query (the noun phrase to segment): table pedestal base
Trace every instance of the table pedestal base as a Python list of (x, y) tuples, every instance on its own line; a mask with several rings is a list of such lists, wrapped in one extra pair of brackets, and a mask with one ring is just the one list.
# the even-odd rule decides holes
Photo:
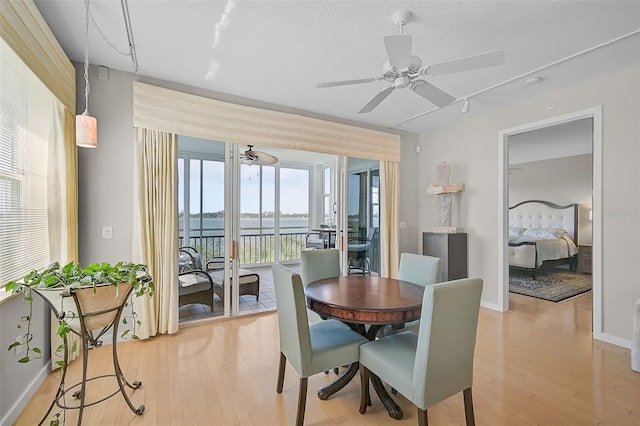
[[(371, 373), (370, 379), (379, 398), (387, 410), (391, 418), (398, 420), (403, 418), (403, 412), (401, 407), (391, 398), (379, 377)], [(359, 369), (359, 363), (357, 362), (350, 365), (347, 371), (335, 381), (319, 389), (317, 394), (319, 399), (326, 400), (332, 395), (347, 385), (355, 376)], [(366, 333), (366, 337), (370, 340), (374, 340), (379, 330), (382, 326), (378, 325), (371, 325)], [(368, 405), (372, 404), (369, 400)]]
[(318, 398), (322, 400), (326, 400), (332, 395), (341, 389), (349, 383), (353, 378), (359, 370), (359, 362), (354, 362), (356, 363), (351, 364), (346, 372), (335, 381), (325, 386), (321, 387), (318, 391)]

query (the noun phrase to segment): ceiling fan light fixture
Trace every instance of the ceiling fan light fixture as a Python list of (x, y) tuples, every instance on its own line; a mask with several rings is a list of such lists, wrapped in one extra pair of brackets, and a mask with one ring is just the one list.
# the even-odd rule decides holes
[[(504, 51), (497, 50), (451, 60), (437, 64), (423, 66), (422, 60), (418, 57), (411, 54), (412, 44), (412, 35), (403, 35), (403, 27), (412, 19), (412, 12), (402, 10), (392, 15), (392, 20), (399, 27), (400, 35), (383, 36), (383, 39), (388, 60), (383, 64), (383, 76), (366, 79), (338, 81), (317, 84), (317, 88), (338, 86), (383, 80), (391, 84), (373, 97), (358, 113), (367, 113), (372, 111), (395, 90), (408, 88), (415, 93), (434, 105), (439, 109), (459, 100), (436, 86), (419, 77), (424, 76), (432, 76), (462, 72), (497, 65), (504, 63), (505, 57)], [(462, 112), (468, 112), (469, 106), (467, 99)]]
[(396, 78), (393, 85), (395, 89), (399, 89), (408, 87), (411, 83), (411, 80), (406, 76), (401, 76), (397, 78)]
[(272, 155), (259, 151), (253, 151), (253, 145), (248, 145), (249, 149), (242, 154), (240, 158), (240, 163), (248, 165), (272, 165), (278, 163), (278, 158)]
[(461, 113), (468, 113), (470, 108), (470, 101), (467, 97), (466, 99), (465, 97), (463, 106), (461, 110)]

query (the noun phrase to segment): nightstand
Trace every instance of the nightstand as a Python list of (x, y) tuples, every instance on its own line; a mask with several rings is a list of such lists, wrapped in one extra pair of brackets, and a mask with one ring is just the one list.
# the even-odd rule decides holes
[(592, 245), (578, 244), (579, 251), (578, 256), (578, 262), (577, 273), (587, 273), (592, 274)]

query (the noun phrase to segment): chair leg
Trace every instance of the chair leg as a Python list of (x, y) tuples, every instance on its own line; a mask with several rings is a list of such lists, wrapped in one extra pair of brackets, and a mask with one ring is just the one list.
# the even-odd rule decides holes
[(421, 426), (428, 426), (428, 413), (427, 409), (423, 410), (419, 408), (417, 409), (418, 419), (418, 425)]
[(368, 405), (370, 405), (369, 384), (369, 376), (370, 374), (368, 369), (361, 364), (360, 363), (361, 381), (361, 398), (359, 411), (361, 414), (365, 414)]
[(308, 378), (300, 378), (299, 393), (299, 397), (297, 413), (296, 422), (296, 426), (303, 426), (304, 420), (307, 392), (308, 382)]
[(463, 393), (464, 402), (465, 410), (466, 426), (475, 426), (474, 411), (473, 407), (472, 394), (472, 387), (464, 390)]
[(277, 382), (277, 390), (276, 388), (277, 393), (282, 393), (286, 364), (286, 358), (282, 352), (280, 354), (279, 368)]

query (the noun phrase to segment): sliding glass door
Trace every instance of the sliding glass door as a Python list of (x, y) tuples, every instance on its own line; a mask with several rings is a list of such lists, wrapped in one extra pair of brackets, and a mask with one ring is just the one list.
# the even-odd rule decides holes
[[(226, 247), (231, 239), (228, 229), (227, 211), (230, 213), (227, 187), (229, 183), (224, 143), (179, 137), (178, 179), (179, 247), (197, 256), (198, 261), (196, 266), (204, 270), (212, 268), (217, 269), (210, 273), (215, 285), (215, 295), (210, 305), (192, 304), (180, 308), (180, 320), (198, 319), (207, 316), (221, 316), (228, 315), (231, 309), (229, 300), (225, 302), (225, 281), (229, 273), (225, 269), (226, 259), (230, 250)], [(186, 283), (191, 282), (182, 278)]]
[(347, 158), (343, 164), (342, 174), (344, 181), (342, 188), (345, 208), (343, 214), (345, 242), (344, 249), (344, 274), (367, 274), (378, 275), (380, 271), (380, 191), (379, 162), (355, 158)]
[(179, 143), (178, 177), (179, 185), (179, 241), (181, 247), (191, 246), (201, 258), (202, 268), (208, 271), (216, 288), (212, 305), (194, 304), (179, 308), (181, 321), (212, 316), (232, 316), (275, 309), (270, 268), (273, 263), (298, 264), (310, 224), (310, 198), (312, 167), (281, 162), (274, 165), (242, 164), (242, 150), (238, 145), (181, 137)]

